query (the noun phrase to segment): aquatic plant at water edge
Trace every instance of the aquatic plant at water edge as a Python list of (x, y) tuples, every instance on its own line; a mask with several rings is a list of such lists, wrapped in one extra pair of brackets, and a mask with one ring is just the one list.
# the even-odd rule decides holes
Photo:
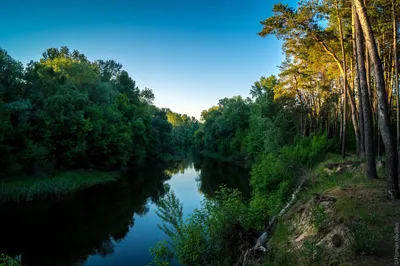
[[(182, 264), (189, 265), (226, 265), (233, 262), (232, 254), (243, 244), (239, 241), (233, 246), (231, 240), (235, 238), (238, 231), (246, 231), (250, 221), (247, 216), (248, 212), (248, 207), (243, 203), (243, 199), (239, 191), (227, 188), (223, 186), (217, 191), (214, 199), (204, 199), (201, 208), (197, 209), (183, 221), (182, 205), (171, 190), (158, 206), (157, 214), (163, 219), (163, 225), (159, 227), (170, 236), (170, 242), (174, 255)], [(165, 243), (160, 243), (155, 247), (158, 251), (152, 250), (152, 252), (158, 254), (166, 250)], [(163, 265), (158, 261), (158, 265)], [(168, 213), (172, 215), (165, 215)]]
[(15, 202), (26, 201), (41, 200), (51, 196), (56, 197), (64, 196), (85, 188), (87, 188), (95, 185), (107, 183), (115, 180), (115, 174), (96, 171), (76, 171), (74, 172), (63, 172), (53, 177), (44, 178), (38, 177), (25, 177), (9, 178), (5, 180), (0, 180), (0, 202)]

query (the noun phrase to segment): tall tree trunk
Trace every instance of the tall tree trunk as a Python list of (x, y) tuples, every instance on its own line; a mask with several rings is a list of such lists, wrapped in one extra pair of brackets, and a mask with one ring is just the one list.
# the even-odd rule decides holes
[[(343, 125), (342, 146), (341, 154), (343, 158), (345, 157), (346, 141), (346, 127), (347, 101), (347, 83), (348, 85), (347, 76), (347, 70), (346, 57), (343, 38), (343, 34), (342, 23), (341, 18), (339, 12), (338, 1), (336, 1), (336, 9), (338, 20), (339, 29), (342, 54), (342, 58), (343, 72), (344, 72), (343, 77), (344, 97), (343, 118), (344, 116)], [(357, 138), (357, 132), (355, 132), (356, 136), (356, 140)], [(357, 143), (357, 147), (359, 146)]]
[[(307, 27), (303, 25), (303, 29), (309, 33), (317, 43), (321, 45), (321, 46), (328, 55), (331, 56), (337, 65), (345, 82), (346, 82), (346, 87), (349, 88), (351, 87), (348, 81), (346, 76), (347, 74), (345, 70), (344, 71), (344, 67), (336, 55), (336, 54), (331, 51), (328, 47), (324, 41), (324, 39), (317, 35), (313, 30), (313, 29)], [(351, 90), (348, 89), (344, 94), (346, 99), (345, 100), (347, 103), (347, 97), (349, 97), (352, 114), (352, 120), (355, 134), (356, 142), (357, 146), (359, 143), (359, 130), (357, 116), (357, 109), (354, 98), (351, 94)], [(344, 133), (345, 133), (342, 126), (341, 130), (343, 134)], [(341, 135), (341, 141), (342, 139), (342, 135), (346, 135), (344, 134)], [(342, 111), (345, 112), (345, 110)], [(344, 122), (346, 121), (341, 121)]]
[[(357, 87), (358, 95), (359, 109), (359, 129), (360, 135), (359, 133), (360, 139), (360, 156), (363, 157), (365, 156), (365, 125), (363, 107), (363, 99), (360, 84), (360, 75), (358, 69), (357, 47), (355, 27), (355, 11), (353, 7), (352, 9), (352, 27), (353, 49), (353, 53), (354, 63), (352, 63), (353, 80), (354, 86), (354, 91), (355, 91)], [(364, 67), (364, 73), (365, 71), (365, 65)]]
[(378, 108), (380, 132), (384, 143), (387, 161), (387, 192), (389, 198), (399, 198), (400, 192), (399, 193), (398, 172), (398, 163), (397, 159), (398, 155), (394, 138), (390, 129), (390, 121), (388, 113), (388, 105), (382, 66), (379, 56), (373, 33), (364, 4), (361, 0), (353, 0), (365, 38), (368, 49), (374, 68), (374, 73), (377, 86), (377, 92)]
[[(390, 85), (388, 86), (388, 90), (390, 93), (389, 99), (390, 97), (389, 106), (389, 113), (392, 120), (394, 119), (392, 116), (392, 112), (393, 100), (394, 96), (398, 93), (395, 93), (394, 86), (395, 61), (393, 60), (391, 60), (391, 64), (390, 73), (388, 77), (388, 80), (390, 80)], [(397, 138), (396, 136), (396, 140), (397, 142)]]
[[(340, 143), (342, 143), (343, 139), (343, 122), (344, 118), (343, 113), (343, 99), (344, 95), (342, 93), (342, 97), (338, 97), (339, 102), (340, 114), (340, 119), (339, 123), (340, 129)], [(337, 83), (338, 88), (340, 88), (340, 79), (338, 76)], [(339, 92), (340, 94), (340, 89)]]
[[(395, 13), (395, 2), (396, 1), (392, 0), (392, 10), (393, 30), (393, 46), (394, 66), (394, 86), (397, 97), (397, 102), (396, 115), (397, 119), (396, 124), (397, 131), (397, 136), (396, 141), (397, 139), (397, 145), (398, 153), (400, 153), (400, 111), (399, 106), (400, 98), (398, 82), (398, 69), (397, 48), (397, 25)], [(399, 164), (400, 166), (400, 161)]]
[[(365, 152), (366, 157), (367, 161), (366, 170), (367, 178), (372, 179), (377, 179), (377, 174), (375, 160), (375, 152), (373, 138), (373, 123), (367, 83), (367, 78), (365, 66), (363, 35), (358, 17), (355, 12), (355, 10), (353, 7), (353, 16), (355, 31), (356, 47), (357, 63), (356, 67), (358, 71), (361, 98), (360, 99), (362, 102), (360, 110), (363, 114), (364, 123), (364, 130)], [(360, 123), (361, 126), (361, 120)]]
[(374, 95), (372, 91), (371, 80), (371, 75), (369, 59), (368, 51), (366, 47), (365, 48), (365, 65), (366, 69), (367, 81), (368, 90), (370, 97), (369, 102), (370, 100), (371, 109), (373, 112), (373, 105), (374, 99), (373, 101)]
[(348, 81), (347, 79), (347, 95), (349, 99), (351, 110), (351, 117), (354, 130), (355, 134), (355, 138), (356, 142), (357, 153), (359, 153), (360, 141), (360, 134), (359, 127), (358, 114), (355, 99), (354, 93), (352, 91), (352, 87)]

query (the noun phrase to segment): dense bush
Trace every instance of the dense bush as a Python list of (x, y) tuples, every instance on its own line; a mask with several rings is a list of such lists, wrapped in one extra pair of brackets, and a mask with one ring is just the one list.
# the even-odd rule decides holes
[[(181, 204), (172, 191), (168, 193), (165, 198), (158, 203), (158, 210), (157, 214), (162, 218), (163, 223), (160, 227), (171, 239), (171, 251), (167, 242), (160, 242), (151, 252), (157, 256), (154, 262), (158, 265), (165, 265), (165, 261), (159, 259), (163, 257), (168, 258), (171, 256), (165, 256), (171, 252), (183, 265), (232, 265), (235, 259), (235, 254), (238, 255), (237, 249), (240, 247), (239, 233), (250, 227), (250, 221), (248, 218), (248, 209), (239, 191), (221, 187), (216, 194), (214, 199), (205, 199), (202, 203), (201, 208), (197, 209), (184, 220)], [(234, 239), (239, 240), (234, 243)]]
[[(253, 198), (250, 204), (255, 212), (255, 217), (263, 218), (273, 216), (277, 214), (283, 206), (288, 196), (292, 191), (296, 183), (298, 183), (303, 173), (304, 168), (308, 167), (317, 162), (319, 157), (323, 155), (332, 145), (332, 141), (328, 140), (326, 135), (318, 135), (305, 138), (297, 138), (293, 144), (284, 147), (276, 154), (263, 154), (258, 162), (253, 165), (251, 172), (251, 177), (250, 181), (253, 188)], [(259, 227), (263, 225), (263, 221), (260, 220), (254, 223)], [(262, 211), (264, 215), (260, 215)]]

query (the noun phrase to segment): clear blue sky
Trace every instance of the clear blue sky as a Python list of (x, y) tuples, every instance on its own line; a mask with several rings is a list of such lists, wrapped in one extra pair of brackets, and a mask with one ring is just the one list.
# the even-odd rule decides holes
[[(0, 22), (0, 47), (8, 51), (11, 56), (25, 64), (31, 60), (38, 60), (46, 49), (52, 47), (68, 46), (71, 50), (76, 49), (85, 54), (90, 60), (103, 59), (113, 59), (122, 64), (141, 88), (150, 87), (156, 95), (155, 105), (162, 107), (168, 107), (175, 111), (199, 117), (201, 111), (217, 103), (219, 99), (237, 95), (248, 96), (252, 84), (262, 76), (277, 74), (277, 67), (283, 59), (280, 42), (273, 36), (263, 39), (256, 34), (261, 28), (259, 22), (272, 14), (271, 10), (274, 3), (279, 1), (257, 0), (127, 0), (95, 0), (48, 1), (40, 0), (2, 0)], [(294, 5), (296, 1), (284, 0), (283, 3)]]

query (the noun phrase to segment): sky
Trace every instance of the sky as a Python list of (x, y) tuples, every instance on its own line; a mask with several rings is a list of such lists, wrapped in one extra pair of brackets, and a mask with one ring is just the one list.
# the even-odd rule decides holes
[[(262, 38), (256, 34), (262, 29), (260, 22), (272, 14), (272, 7), (279, 0), (124, 0), (98, 0), (94, 1), (86, 0), (55, 1), (42, 0), (0, 0), (2, 12), (0, 18), (0, 48), (4, 49), (14, 58), (25, 64), (32, 60), (39, 60), (46, 48), (66, 46), (71, 50), (77, 49), (91, 60), (114, 60), (121, 64), (141, 89), (147, 87), (153, 90), (156, 98), (154, 103), (160, 107), (167, 107), (176, 112), (183, 113), (199, 118), (201, 111), (217, 104), (219, 99), (239, 95), (247, 97), (253, 83), (261, 77), (279, 73), (277, 67), (284, 59), (280, 42), (273, 36)], [(294, 6), (297, 1), (291, 0), (279, 1)]]

